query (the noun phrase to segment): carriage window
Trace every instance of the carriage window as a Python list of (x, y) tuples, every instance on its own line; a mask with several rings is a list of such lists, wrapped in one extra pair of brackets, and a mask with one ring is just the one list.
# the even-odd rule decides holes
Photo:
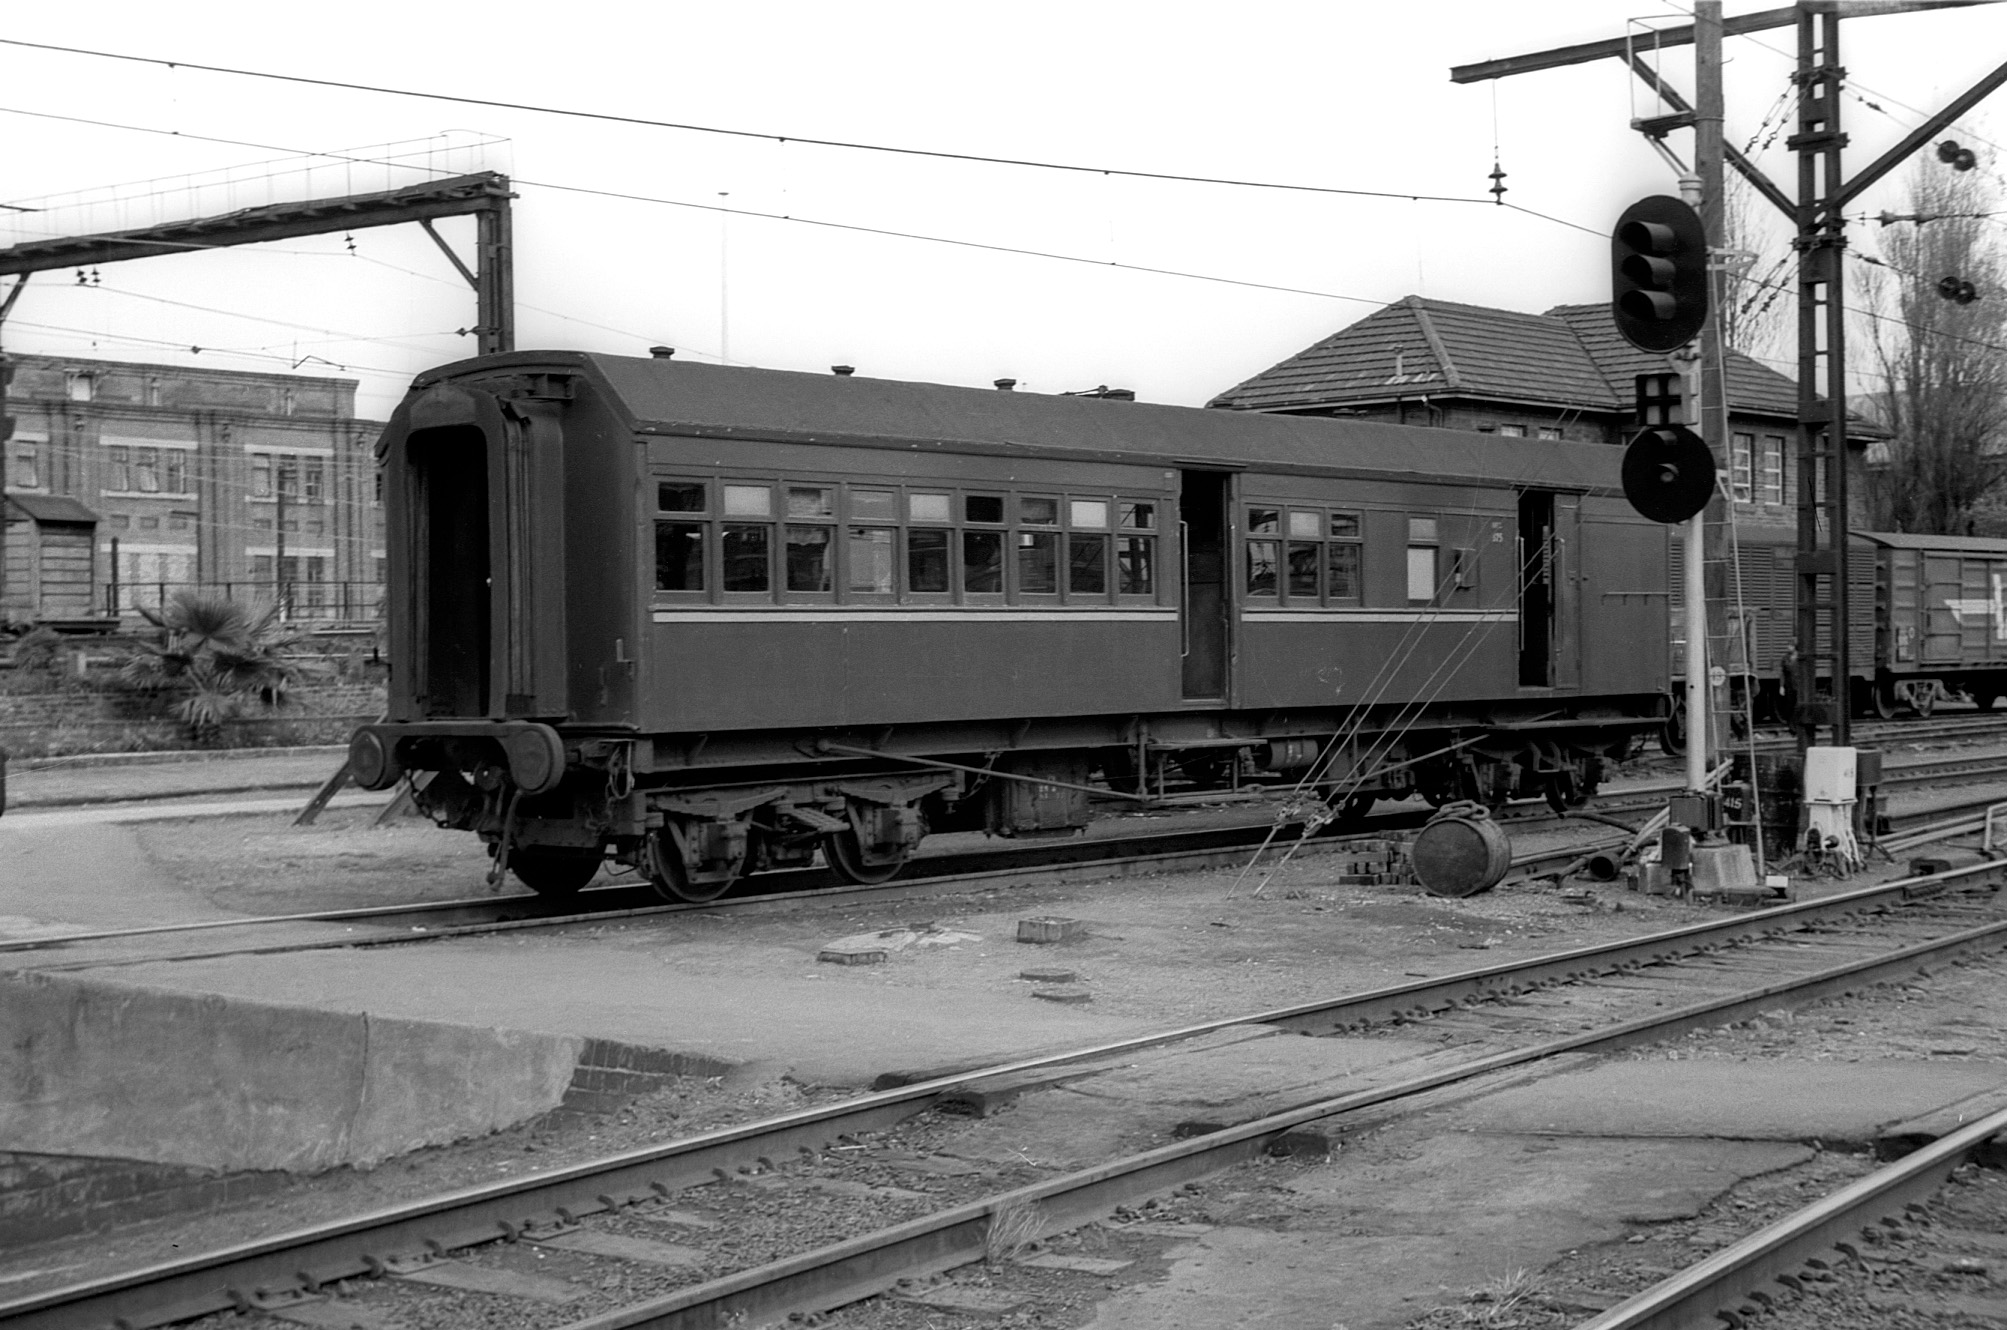
[[(963, 589), (971, 593), (998, 593), (1002, 591), (1003, 533), (999, 531), (964, 531), (962, 535)], [(999, 513), (1002, 504), (998, 499)]]
[(1107, 588), (1107, 555), (1109, 538), (1105, 535), (1076, 532), (1068, 534), (1068, 593), (1075, 595), (1105, 595)]
[(1328, 530), (1331, 539), (1325, 548), (1326, 576), (1326, 597), (1329, 602), (1358, 602), (1361, 598), (1361, 563), (1362, 555), (1360, 518), (1355, 514), (1331, 513)]
[(1058, 592), (1057, 573), (1057, 557), (1058, 535), (1054, 532), (1020, 531), (1017, 535), (1017, 588), (1020, 594), (1054, 594)]
[(831, 532), (830, 527), (789, 524), (785, 528), (786, 590), (793, 592), (828, 592), (833, 588), (829, 556)]
[(1410, 518), (1407, 556), (1407, 597), (1410, 602), (1430, 602), (1436, 598), (1439, 586), (1438, 524), (1435, 518)]
[(949, 554), (949, 532), (945, 530), (916, 529), (907, 531), (907, 590), (917, 593), (945, 593), (950, 591)]
[(699, 592), (706, 590), (704, 562), (704, 526), (696, 523), (678, 522), (656, 522), (655, 527), (655, 588), (660, 591)]
[[(1281, 551), (1280, 543), (1272, 539), (1249, 539), (1247, 546), (1247, 592), (1249, 596), (1274, 597), (1279, 596), (1278, 567)], [(1250, 537), (1275, 536), (1280, 530), (1281, 511), (1275, 508), (1255, 507), (1247, 509), (1247, 529)]]
[(1288, 593), (1292, 601), (1314, 604), (1318, 601), (1322, 547), (1318, 542), (1289, 541), (1287, 548)]
[(1155, 537), (1124, 535), (1119, 538), (1116, 555), (1117, 561), (1118, 593), (1128, 595), (1148, 595), (1154, 592), (1154, 569)]
[(721, 555), (723, 590), (727, 592), (768, 592), (771, 588), (770, 548), (772, 527), (766, 524), (726, 523), (722, 526)]
[(728, 485), (723, 486), (724, 514), (729, 517), (767, 517), (772, 515), (771, 491), (768, 486)]
[(853, 488), (850, 492), (850, 515), (854, 520), (896, 522), (898, 507), (896, 491), (888, 490)]
[(1104, 501), (1072, 500), (1069, 505), (1070, 524), (1075, 528), (1104, 529), (1108, 526), (1109, 505)]
[(1058, 501), (1052, 498), (1038, 497), (1021, 497), (1019, 501), (1019, 522), (1024, 525), (1045, 526), (1056, 526), (1058, 522)]
[(908, 495), (910, 520), (916, 522), (948, 523), (952, 521), (951, 496), (945, 493), (913, 493)]
[(707, 485), (700, 483), (664, 483), (658, 483), (658, 510), (666, 512), (704, 512), (707, 507)]
[(1154, 529), (1154, 503), (1123, 501), (1119, 503), (1120, 526), (1127, 529), (1148, 530)]
[(823, 487), (788, 486), (787, 491), (787, 516), (791, 518), (829, 517), (834, 514), (833, 490)]
[(1002, 523), (1004, 519), (1004, 500), (999, 496), (968, 495), (964, 497), (964, 519), (969, 522), (992, 523)]
[(895, 590), (894, 571), (895, 532), (890, 528), (852, 528), (848, 537), (848, 589), (853, 592), (889, 594)]
[(1250, 540), (1247, 546), (1248, 555), (1247, 566), (1248, 585), (1247, 589), (1249, 596), (1274, 597), (1278, 595), (1278, 573), (1279, 543), (1272, 540)]

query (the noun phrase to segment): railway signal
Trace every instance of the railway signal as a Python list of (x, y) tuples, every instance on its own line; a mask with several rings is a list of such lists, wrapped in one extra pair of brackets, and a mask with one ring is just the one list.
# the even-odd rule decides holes
[(1936, 145), (1936, 155), (1941, 162), (1952, 166), (1954, 170), (1962, 172), (1972, 170), (1976, 165), (1976, 155), (1973, 150), (1963, 147), (1954, 140), (1948, 139)]
[(1972, 303), (1979, 297), (1975, 285), (1954, 275), (1946, 275), (1937, 283), (1936, 290), (1942, 298), (1962, 305)]
[(1681, 425), (1662, 425), (1642, 430), (1627, 447), (1622, 466), (1622, 479), (1626, 498), (1637, 512), (1653, 521), (1674, 524), (1687, 521), (1703, 510), (1714, 490), (1717, 468), (1711, 451), (1697, 433)]
[(1658, 194), (1637, 201), (1621, 215), (1612, 236), (1612, 311), (1618, 331), (1633, 345), (1647, 351), (1671, 351), (1693, 339), (1705, 321), (1708, 310), (1707, 248), (1703, 223), (1693, 208), (1679, 199)]

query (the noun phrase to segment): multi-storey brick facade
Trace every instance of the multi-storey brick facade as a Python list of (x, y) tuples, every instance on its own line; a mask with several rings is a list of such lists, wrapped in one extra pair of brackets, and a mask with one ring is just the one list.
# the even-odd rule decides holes
[[(179, 586), (212, 587), (255, 601), (283, 598), (296, 618), (357, 620), (373, 618), (383, 574), (383, 517), (372, 449), (382, 423), (356, 418), (354, 379), (15, 354), (6, 410), (15, 426), (4, 446), (4, 483), (8, 495), (69, 496), (95, 512), (95, 605), (100, 613), (153, 604)], [(0, 592), (0, 618), (32, 618), (29, 588), (10, 585)], [(7, 528), (9, 539), (31, 538), (18, 520)]]

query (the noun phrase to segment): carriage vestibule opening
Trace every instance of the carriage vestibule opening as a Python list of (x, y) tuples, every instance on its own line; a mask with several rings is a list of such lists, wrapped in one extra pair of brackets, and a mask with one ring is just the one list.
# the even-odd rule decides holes
[(1181, 472), (1179, 531), (1182, 554), (1181, 618), (1182, 696), (1189, 699), (1224, 698), (1227, 688), (1229, 613), (1228, 579), (1230, 566), (1227, 518), (1231, 473), (1187, 470)]
[(486, 713), (490, 689), (490, 590), (487, 439), (476, 425), (451, 425), (415, 431), (406, 444), (418, 619), (415, 625), (416, 671), (414, 691), (425, 714), (440, 716), (478, 716)]
[(1554, 579), (1555, 502), (1552, 492), (1524, 491), (1518, 501), (1518, 546), (1520, 601), (1518, 609), (1519, 635), (1519, 686), (1526, 687), (1553, 686), (1553, 632), (1556, 601)]

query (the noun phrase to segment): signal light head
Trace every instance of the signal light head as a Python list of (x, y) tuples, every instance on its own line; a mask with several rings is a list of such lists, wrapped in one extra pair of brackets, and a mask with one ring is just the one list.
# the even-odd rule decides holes
[(1697, 434), (1684, 426), (1668, 425), (1643, 429), (1627, 447), (1622, 465), (1622, 479), (1625, 496), (1638, 513), (1660, 523), (1684, 522), (1703, 510), (1715, 490), (1716, 466), (1711, 452)]
[(1936, 151), (1939, 161), (1951, 165), (1956, 171), (1968, 171), (1976, 166), (1977, 159), (1975, 151), (1963, 147), (1954, 140), (1946, 140), (1936, 145)]
[(1651, 196), (1632, 205), (1620, 219), (1612, 235), (1612, 313), (1619, 332), (1634, 345), (1647, 351), (1670, 351), (1693, 339), (1704, 323), (1708, 307), (1707, 248), (1704, 227), (1692, 207), (1670, 196)]

